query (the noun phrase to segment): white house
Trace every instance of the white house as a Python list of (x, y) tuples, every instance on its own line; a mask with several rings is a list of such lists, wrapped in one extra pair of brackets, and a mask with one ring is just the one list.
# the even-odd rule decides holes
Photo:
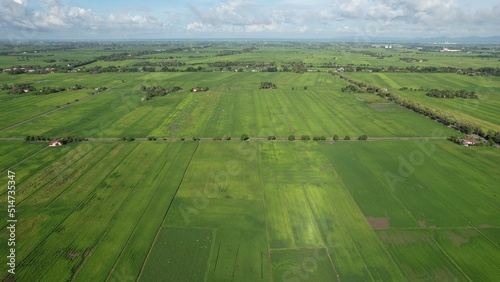
[(60, 146), (63, 144), (58, 140), (56, 139), (52, 141), (50, 141), (52, 142), (48, 145), (52, 147), (58, 146)]

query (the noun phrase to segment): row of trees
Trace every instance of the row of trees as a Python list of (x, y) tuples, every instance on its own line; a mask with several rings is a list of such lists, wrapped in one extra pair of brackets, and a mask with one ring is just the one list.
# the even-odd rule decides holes
[(219, 52), (214, 55), (216, 56), (226, 56), (238, 54), (247, 53), (253, 52), (252, 51), (257, 49), (256, 47), (252, 47), (250, 48), (245, 48), (241, 50), (225, 50), (219, 51)]
[(375, 89), (375, 94), (413, 111), (441, 123), (465, 134), (476, 134), (487, 139), (491, 139), (496, 143), (500, 143), (500, 136), (496, 137), (499, 133), (490, 131), (486, 132), (478, 125), (468, 121), (460, 120), (453, 116), (448, 115), (437, 110), (428, 107), (412, 100), (402, 97), (399, 95), (381, 89), (373, 85), (369, 86), (362, 82), (357, 81), (342, 75), (337, 75), (341, 78), (361, 88), (371, 89)]
[(208, 63), (209, 68), (210, 67), (214, 67), (224, 69), (222, 68), (233, 67), (242, 68), (246, 67), (253, 68), (264, 68), (275, 67), (275, 63), (273, 62), (269, 63), (261, 61), (218, 61), (216, 62)]
[(184, 62), (180, 62), (175, 60), (173, 61), (163, 61), (157, 62), (143, 61), (135, 63), (131, 66), (141, 67), (148, 66), (156, 67), (155, 66), (159, 67), (170, 66), (175, 66), (177, 67), (186, 65), (186, 63)]
[(339, 68), (342, 67), (345, 72), (387, 72), (410, 73), (455, 73), (464, 75), (479, 76), (500, 76), (500, 68), (498, 67), (495, 68), (491, 67), (483, 67), (475, 69), (471, 68), (466, 68), (466, 69), (454, 67), (444, 66), (439, 67), (429, 66), (393, 66), (381, 67), (357, 65), (338, 65), (334, 63), (328, 63), (317, 67), (324, 68), (328, 68), (335, 67)]
[(444, 98), (454, 98), (456, 97), (468, 99), (478, 99), (478, 98), (477, 94), (473, 91), (461, 90), (455, 90), (445, 89), (441, 90), (435, 89), (430, 89), (426, 95), (431, 97)]
[(26, 142), (45, 142), (49, 141), (58, 140), (62, 144), (66, 144), (74, 142), (78, 142), (87, 141), (89, 140), (87, 138), (71, 136), (63, 137), (51, 138), (43, 136), (39, 136), (29, 135), (24, 138), (25, 143)]

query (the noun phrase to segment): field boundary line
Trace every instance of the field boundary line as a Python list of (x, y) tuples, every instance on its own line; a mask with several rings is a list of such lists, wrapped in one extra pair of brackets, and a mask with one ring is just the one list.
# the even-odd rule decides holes
[(325, 246), (320, 246), (316, 247), (305, 247), (287, 248), (271, 248), (272, 251), (289, 251), (306, 250), (316, 250), (325, 249)]
[(199, 147), (200, 142), (197, 142), (197, 144), (185, 169), (182, 178), (181, 178), (178, 186), (175, 193), (170, 202), (165, 213), (162, 221), (160, 225), (152, 243), (143, 262), (143, 264), (137, 277), (136, 281), (138, 281), (140, 278), (144, 270), (144, 268), (147, 262), (151, 252), (161, 231), (164, 226), (164, 224), (170, 209), (183, 182), (187, 172), (197, 151)]
[[(463, 227), (398, 227), (378, 228), (374, 228), (372, 227), (373, 230), (387, 231), (392, 230), (396, 231), (401, 230), (413, 230), (417, 231), (434, 230), (466, 230), (477, 229), (477, 227), (472, 225), (468, 227), (461, 226)], [(486, 227), (484, 228), (478, 228), (481, 229), (500, 229), (500, 227)]]
[[(267, 212), (266, 198), (265, 193), (263, 177), (261, 153), (261, 147), (263, 146), (259, 146), (258, 152), (259, 168), (260, 180), (262, 192), (262, 199), (264, 210), (264, 216), (265, 226), (266, 238), (268, 258), (269, 264), (270, 280), (273, 281), (272, 267), (271, 254), (271, 250), (270, 244), (268, 227)], [(273, 150), (274, 152), (274, 147)]]
[[(208, 277), (210, 261), (210, 257), (212, 257), (213, 252), (215, 247), (215, 244), (217, 236), (217, 229), (214, 229), (212, 230), (213, 234), (213, 241), (211, 245), (210, 255), (209, 259), (207, 261), (207, 270), (204, 276), (204, 281), (208, 281)], [(213, 270), (214, 272), (217, 266), (220, 250), (221, 242), (219, 242), (219, 244), (217, 256)]]

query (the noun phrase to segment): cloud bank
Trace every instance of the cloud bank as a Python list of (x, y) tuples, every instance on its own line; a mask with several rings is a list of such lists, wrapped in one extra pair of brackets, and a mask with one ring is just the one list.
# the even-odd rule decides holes
[[(484, 0), (477, 0), (473, 4), (462, 0), (445, 0), (441, 1), (427, 0), (324, 0), (299, 1), (295, 0), (281, 0), (272, 2), (261, 0), (240, 0), (208, 2), (204, 0), (186, 0), (162, 5), (155, 1), (145, 0), (141, 2), (116, 1), (115, 5), (108, 1), (107, 5), (113, 5), (114, 9), (87, 8), (85, 0), (76, 5), (59, 0), (0, 0), (0, 30), (5, 38), (27, 37), (42, 38), (46, 37), (61, 38), (67, 37), (78, 38), (134, 38), (154, 37), (158, 38), (185, 37), (263, 37), (278, 38), (282, 37), (327, 38), (352, 36), (372, 38), (377, 37), (422, 37), (445, 36), (499, 36), (497, 29), (500, 24), (500, 3)], [(132, 9), (125, 8), (129, 4), (140, 5)]]

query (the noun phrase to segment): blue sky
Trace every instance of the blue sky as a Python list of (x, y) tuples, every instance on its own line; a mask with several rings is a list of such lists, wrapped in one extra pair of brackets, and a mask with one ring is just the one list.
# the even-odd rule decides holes
[(382, 37), (406, 38), (447, 36), (451, 37), (474, 36), (498, 36), (500, 23), (500, 0), (478, 0), (474, 1), (454, 0), (282, 0), (275, 1), (249, 0), (178, 0), (174, 1), (150, 0), (135, 1), (93, 0), (82, 1), (72, 0), (0, 0), (0, 39), (36, 40), (41, 39), (116, 39), (171, 38), (312, 38), (328, 39), (341, 37), (367, 41)]

